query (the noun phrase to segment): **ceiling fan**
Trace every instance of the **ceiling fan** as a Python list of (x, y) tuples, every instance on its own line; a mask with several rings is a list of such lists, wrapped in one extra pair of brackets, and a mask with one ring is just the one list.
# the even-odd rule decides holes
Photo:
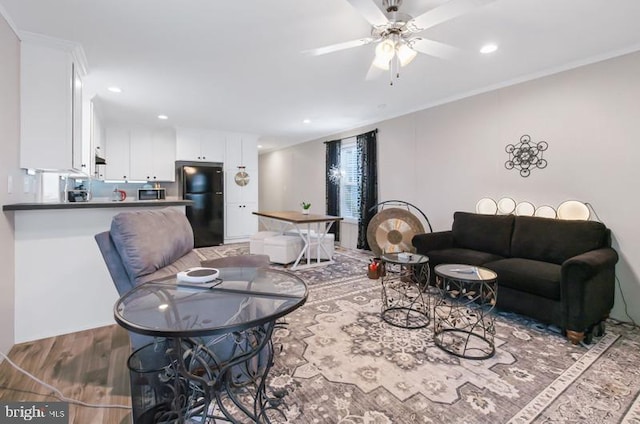
[(459, 51), (455, 47), (419, 36), (420, 32), (439, 24), (464, 14), (473, 9), (490, 3), (496, 0), (448, 0), (443, 4), (415, 17), (398, 11), (403, 0), (382, 0), (383, 11), (371, 0), (346, 0), (372, 25), (371, 36), (310, 50), (306, 52), (313, 55), (322, 55), (351, 48), (377, 43), (374, 59), (366, 79), (373, 77), (375, 69), (389, 70), (392, 76), (391, 85), (393, 85), (393, 76), (399, 78), (399, 68), (407, 65), (420, 53), (442, 58), (451, 58)]

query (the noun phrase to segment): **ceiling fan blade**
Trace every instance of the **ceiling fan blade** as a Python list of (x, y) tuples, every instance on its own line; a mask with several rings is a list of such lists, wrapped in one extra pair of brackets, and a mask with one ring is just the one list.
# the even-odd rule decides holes
[(369, 22), (373, 26), (380, 26), (388, 24), (389, 20), (378, 6), (371, 0), (346, 0)]
[(338, 51), (361, 46), (369, 44), (376, 40), (371, 37), (366, 37), (368, 38), (363, 38), (335, 44), (318, 48), (303, 51), (303, 53), (308, 54), (314, 56), (322, 55)]
[(408, 22), (405, 26), (408, 30), (415, 33), (420, 32), (444, 22), (464, 14), (475, 8), (484, 6), (497, 0), (450, 0), (440, 6), (430, 10), (425, 13), (414, 18)]
[(370, 81), (376, 79), (382, 75), (385, 71), (374, 65), (373, 61), (366, 75), (365, 79), (366, 81)]
[(411, 48), (421, 53), (445, 59), (452, 59), (461, 54), (461, 50), (450, 45), (427, 39), (420, 37), (411, 40)]

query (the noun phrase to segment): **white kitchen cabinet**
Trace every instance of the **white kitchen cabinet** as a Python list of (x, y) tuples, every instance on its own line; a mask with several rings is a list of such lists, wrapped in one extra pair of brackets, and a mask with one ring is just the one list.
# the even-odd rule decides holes
[[(258, 169), (257, 140), (256, 136), (240, 134), (226, 134), (226, 155), (224, 164), (225, 174), (225, 197), (227, 214), (226, 219), (226, 239), (245, 239), (257, 232), (258, 224), (257, 216), (251, 213), (258, 210)], [(237, 184), (236, 176), (240, 177), (239, 172), (248, 174), (248, 179), (241, 180), (246, 184)]]
[(175, 132), (172, 128), (156, 129), (134, 126), (136, 127), (108, 127), (106, 133), (106, 179), (115, 180), (154, 181), (165, 181), (170, 182), (175, 181)]
[(150, 129), (146, 128), (131, 128), (129, 131), (130, 153), (130, 180), (148, 181), (152, 179), (153, 173), (153, 162), (152, 164), (153, 146), (152, 133)]
[[(232, 169), (225, 171), (225, 188), (226, 214), (225, 218), (226, 226), (226, 232), (225, 234), (227, 239), (245, 239), (257, 232), (258, 224), (257, 216), (251, 213), (257, 211), (258, 199), (258, 174), (257, 170)], [(236, 183), (236, 173), (243, 171), (250, 175), (247, 185), (240, 185)]]
[(226, 137), (225, 133), (207, 130), (186, 128), (178, 128), (176, 135), (176, 160), (189, 161), (220, 162), (225, 162), (225, 143)]
[(225, 211), (225, 239), (247, 239), (258, 231), (258, 217), (252, 213), (257, 211), (257, 202), (248, 202), (244, 203), (227, 203)]
[[(233, 203), (258, 202), (258, 173), (257, 169), (230, 169), (225, 172), (225, 198), (227, 203)], [(236, 183), (236, 175), (241, 172), (245, 172), (248, 176), (248, 182), (243, 186)]]
[(174, 128), (167, 128), (154, 130), (152, 136), (153, 153), (152, 160), (153, 172), (151, 181), (175, 181), (176, 173), (175, 169), (176, 153), (176, 134)]
[(77, 44), (41, 36), (35, 34), (25, 33), (22, 38), (21, 47), (21, 79), (20, 83), (21, 101), (21, 122), (20, 167), (24, 168), (58, 170), (76, 170), (89, 173), (88, 164), (82, 163), (82, 78), (85, 68), (82, 58), (81, 48)]
[(106, 139), (105, 144), (106, 163), (105, 168), (105, 179), (110, 180), (125, 180), (130, 179), (130, 136), (128, 128), (122, 127), (108, 126), (105, 130)]
[(244, 134), (228, 134), (226, 138), (226, 148), (225, 169), (230, 169), (244, 166), (247, 169), (258, 169), (258, 159), (257, 136)]
[(105, 159), (104, 137), (104, 129), (101, 117), (98, 103), (92, 100), (89, 104), (90, 110), (89, 118), (90, 120), (90, 136), (89, 151), (88, 153), (91, 173), (96, 179), (103, 180), (105, 179), (105, 165), (96, 163), (96, 158)]

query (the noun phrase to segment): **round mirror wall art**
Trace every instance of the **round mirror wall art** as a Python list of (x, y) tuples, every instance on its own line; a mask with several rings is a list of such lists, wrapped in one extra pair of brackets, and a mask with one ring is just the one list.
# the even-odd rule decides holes
[(497, 212), (497, 204), (493, 199), (489, 198), (483, 198), (478, 201), (476, 205), (476, 213), (480, 214), (495, 215)]
[(250, 180), (249, 174), (246, 171), (242, 170), (236, 173), (234, 178), (235, 182), (238, 186), (245, 186), (249, 184)]
[(512, 198), (504, 197), (499, 200), (497, 204), (499, 214), (503, 215), (507, 215), (513, 213), (515, 209), (516, 205), (516, 203)]
[(562, 203), (558, 208), (557, 213), (557, 218), (565, 220), (589, 220), (590, 216), (590, 211), (588, 207), (584, 203), (577, 201), (573, 200), (569, 200)]
[(536, 143), (532, 142), (530, 135), (523, 135), (518, 144), (508, 144), (505, 149), (509, 156), (508, 160), (505, 163), (505, 169), (517, 169), (522, 177), (529, 177), (532, 168), (544, 169), (547, 165), (547, 161), (543, 158), (543, 152), (547, 150), (548, 146), (548, 142), (542, 141)]
[(555, 219), (556, 217), (556, 211), (553, 207), (546, 205), (544, 205), (537, 208), (534, 213), (534, 216), (539, 217)]
[(515, 210), (515, 215), (520, 216), (533, 216), (535, 211), (535, 208), (533, 204), (529, 202), (524, 201), (517, 204)]

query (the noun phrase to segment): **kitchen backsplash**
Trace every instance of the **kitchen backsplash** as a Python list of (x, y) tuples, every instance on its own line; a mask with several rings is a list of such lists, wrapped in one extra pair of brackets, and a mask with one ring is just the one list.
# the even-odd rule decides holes
[[(36, 175), (24, 177), (28, 180), (32, 179), (31, 185), (33, 186), (30, 195), (33, 199), (25, 198), (25, 201), (52, 203), (64, 201), (65, 186), (69, 190), (73, 190), (82, 186), (82, 189), (87, 190), (91, 193), (90, 199), (94, 201), (107, 200), (111, 200), (114, 189), (125, 191), (128, 201), (137, 200), (138, 190), (150, 186), (154, 186), (154, 183), (111, 183), (98, 180), (89, 179), (85, 177), (74, 177), (63, 174), (52, 172), (38, 172)], [(167, 198), (176, 198), (178, 195), (178, 183), (160, 183), (160, 187), (165, 188)]]

